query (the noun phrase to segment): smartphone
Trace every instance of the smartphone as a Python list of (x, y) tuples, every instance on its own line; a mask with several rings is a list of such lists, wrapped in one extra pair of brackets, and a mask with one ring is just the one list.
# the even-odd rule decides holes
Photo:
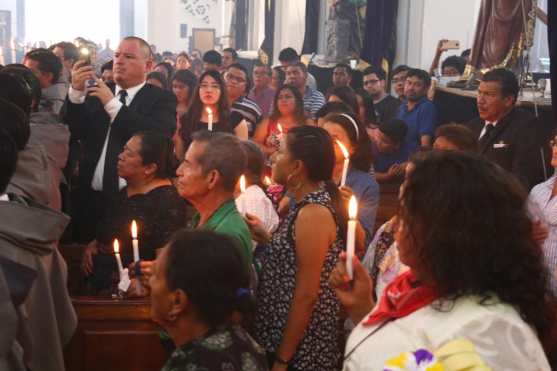
[(459, 49), (460, 49), (460, 42), (457, 40), (448, 40), (444, 42), (443, 43), (442, 47), (444, 50)]
[(85, 47), (83, 47), (79, 49), (79, 60), (84, 62), (87, 65), (91, 65), (91, 54), (89, 49)]

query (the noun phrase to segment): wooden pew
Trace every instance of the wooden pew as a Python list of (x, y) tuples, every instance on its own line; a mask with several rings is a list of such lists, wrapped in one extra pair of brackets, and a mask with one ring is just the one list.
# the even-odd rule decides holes
[(116, 300), (81, 297), (72, 298), (78, 317), (78, 327), (74, 336), (65, 351), (66, 371), (159, 371), (167, 360), (168, 356), (160, 343), (157, 325), (150, 319), (150, 306), (148, 300)]

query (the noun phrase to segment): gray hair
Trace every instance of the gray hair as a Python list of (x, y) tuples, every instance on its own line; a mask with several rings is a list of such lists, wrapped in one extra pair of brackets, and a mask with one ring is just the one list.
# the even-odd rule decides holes
[(225, 189), (229, 191), (233, 191), (237, 183), (239, 178), (246, 169), (247, 165), (247, 156), (241, 142), (238, 138), (231, 134), (219, 132), (215, 133), (204, 130), (193, 133), (192, 138), (193, 142), (204, 143), (205, 145), (203, 153), (197, 159), (205, 174), (213, 170), (218, 171), (222, 179), (222, 184)]

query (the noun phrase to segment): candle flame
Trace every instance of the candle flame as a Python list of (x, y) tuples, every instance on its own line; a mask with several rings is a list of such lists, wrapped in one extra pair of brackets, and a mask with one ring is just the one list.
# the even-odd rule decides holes
[(349, 159), (349, 153), (347, 149), (341, 141), (337, 139), (336, 142), (339, 147), (341, 150), (345, 159)]
[(245, 175), (241, 175), (239, 182), (240, 182), (240, 188), (242, 193), (244, 193), (246, 190), (246, 182)]
[(136, 221), (134, 219), (131, 224), (131, 234), (133, 239), (137, 239), (138, 234), (138, 230)]
[(280, 123), (278, 123), (277, 126), (277, 128), (280, 134), (282, 135), (283, 133), (283, 129)]
[(272, 183), (271, 178), (270, 180), (269, 176), (265, 176), (264, 179), (264, 184), (268, 186), (270, 186)]
[(354, 195), (352, 195), (349, 201), (349, 217), (352, 221), (353, 220), (357, 218), (358, 206), (356, 198)]
[(206, 111), (209, 116), (212, 116), (213, 115), (212, 111), (210, 107), (206, 107)]
[(116, 254), (120, 253), (119, 252), (119, 243), (117, 239), (115, 239), (113, 245), (115, 255)]

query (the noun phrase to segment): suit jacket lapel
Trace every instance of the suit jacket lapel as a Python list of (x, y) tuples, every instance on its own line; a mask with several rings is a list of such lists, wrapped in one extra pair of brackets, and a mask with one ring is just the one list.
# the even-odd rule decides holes
[(142, 103), (142, 102), (146, 102), (145, 98), (143, 98), (149, 94), (149, 88), (146, 83), (136, 94), (133, 99), (129, 107), (132, 111), (138, 111), (138, 109)]

